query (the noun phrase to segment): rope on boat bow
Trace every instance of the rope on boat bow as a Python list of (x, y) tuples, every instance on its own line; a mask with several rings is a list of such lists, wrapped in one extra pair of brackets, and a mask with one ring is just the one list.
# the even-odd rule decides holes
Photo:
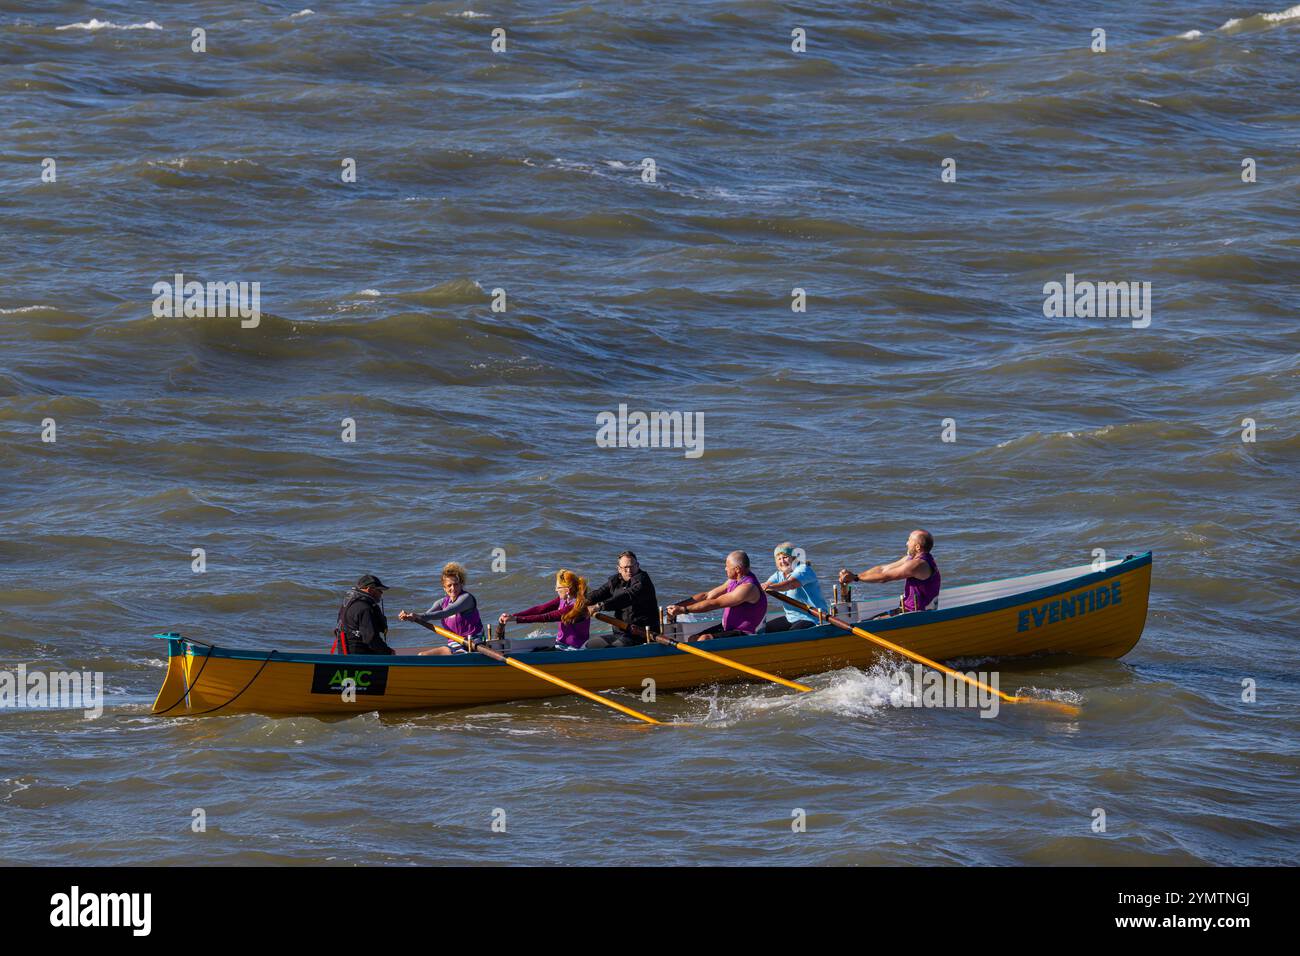
[[(178, 700), (166, 708), (155, 712), (156, 717), (164, 715), (189, 698), (192, 692), (197, 686), (204, 670), (215, 649), (215, 645), (187, 638), (183, 638), (187, 643), (198, 644), (204, 644), (207, 648), (207, 652), (204, 656), (202, 664), (192, 683), (187, 683), (185, 691)], [(279, 652), (272, 649), (262, 661), (258, 669), (240, 691), (224, 702), (210, 709), (196, 713), (188, 713), (184, 716), (200, 716), (212, 713), (230, 705), (249, 689), (265, 668), (270, 659)]]
[(204, 711), (186, 716), (200, 716), (212, 713), (230, 705), (249, 689), (265, 668), (270, 659), (279, 652), (273, 649), (262, 662), (258, 669), (240, 691), (223, 703)]
[[(195, 677), (193, 683), (189, 683), (187, 678), (185, 691), (178, 700), (163, 710), (154, 712), (158, 716), (164, 715), (189, 698), (192, 691), (197, 685), (216, 645), (206, 644), (208, 649), (198, 673)], [(199, 641), (193, 641), (187, 638), (181, 639), (188, 643), (206, 643)]]

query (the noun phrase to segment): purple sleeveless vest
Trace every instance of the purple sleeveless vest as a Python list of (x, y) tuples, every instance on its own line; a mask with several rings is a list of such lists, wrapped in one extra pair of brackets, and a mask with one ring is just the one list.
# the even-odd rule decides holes
[[(449, 616), (442, 621), (442, 626), (451, 631), (461, 636), (476, 639), (482, 637), (484, 630), (483, 624), (476, 605), (474, 609), (468, 612)], [(444, 610), (453, 600), (449, 597), (445, 596), (437, 607)]]
[[(577, 620), (571, 623), (567, 623), (561, 619), (558, 623), (558, 629), (556, 643), (572, 647), (579, 648), (583, 646), (589, 638), (590, 624), (590, 619), (583, 614)], [(563, 613), (567, 613), (576, 603), (570, 599), (560, 603), (559, 610)]]
[(762, 623), (766, 615), (767, 605), (766, 593), (761, 590), (761, 584), (750, 570), (738, 580), (729, 582), (726, 591), (728, 593), (748, 581), (753, 583), (755, 587), (759, 588), (760, 600), (751, 604), (741, 604), (724, 609), (722, 624), (724, 630), (739, 630), (752, 635)]
[(941, 585), (941, 577), (935, 561), (927, 551), (920, 555), (928, 564), (931, 570), (931, 575), (928, 579), (922, 580), (910, 577), (906, 579), (903, 603), (903, 611), (908, 612), (926, 609), (939, 594)]

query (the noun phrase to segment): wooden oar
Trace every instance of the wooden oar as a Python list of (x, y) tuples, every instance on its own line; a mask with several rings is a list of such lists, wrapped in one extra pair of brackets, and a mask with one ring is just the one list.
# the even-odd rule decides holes
[(1080, 709), (1076, 706), (1061, 702), (1035, 698), (1010, 695), (989, 686), (971, 677), (844, 621), (823, 611), (776, 591), (769, 591), (769, 595), (850, 633), (925, 665), (962, 680), (970, 685), (997, 695), (1003, 700), (1010, 703), (1033, 703), (1057, 708), (1072, 716), (1079, 715)]
[(685, 652), (690, 653), (718, 664), (803, 692), (808, 692), (813, 689), (801, 683), (794, 682), (706, 651), (682, 641), (676, 641), (660, 635), (649, 634), (644, 629), (602, 613), (596, 613), (595, 618), (609, 624)]
[(605, 705), (649, 724), (662, 724), (658, 720), (557, 677), (546, 673), (539, 669), (480, 645), (476, 645), (470, 638), (463, 637), (437, 625), (421, 621), (417, 622), (447, 639), (457, 641), (470, 649), (497, 661), (516, 668), (571, 692)]

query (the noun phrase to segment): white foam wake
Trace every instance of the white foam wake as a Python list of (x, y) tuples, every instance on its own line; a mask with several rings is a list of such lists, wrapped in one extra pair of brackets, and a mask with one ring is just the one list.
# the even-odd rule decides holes
[(687, 694), (688, 698), (707, 700), (709, 711), (701, 722), (708, 726), (728, 726), (769, 715), (782, 714), (798, 717), (817, 717), (827, 715), (843, 717), (870, 717), (885, 709), (916, 702), (907, 685), (893, 678), (898, 666), (878, 662), (866, 670), (849, 667), (806, 680), (814, 685), (813, 692), (802, 694), (741, 692), (744, 696), (734, 696), (737, 686)]

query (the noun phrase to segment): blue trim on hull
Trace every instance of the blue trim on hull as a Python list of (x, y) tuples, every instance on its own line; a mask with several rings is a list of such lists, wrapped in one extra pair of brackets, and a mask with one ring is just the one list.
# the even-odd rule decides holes
[[(1039, 603), (1056, 595), (1101, 582), (1152, 563), (1152, 552), (1148, 551), (1102, 571), (1092, 572), (1060, 583), (983, 602), (953, 608), (899, 615), (870, 623), (869, 630), (878, 634), (993, 612), (1025, 603)], [(460, 667), (505, 666), (481, 654), (457, 654), (449, 656), (383, 655), (342, 655), (284, 652), (276, 655), (277, 662), (310, 664), (350, 662), (361, 664), (409, 667)], [(644, 644), (626, 648), (612, 648), (575, 651), (536, 652), (528, 656), (529, 662), (541, 665), (594, 662), (668, 656), (679, 652), (660, 644)], [(716, 651), (818, 640), (843, 634), (843, 629), (827, 624), (799, 630), (710, 640), (707, 648)], [(211, 657), (262, 662), (266, 657), (266, 651), (223, 648), (212, 646)], [(188, 641), (177, 634), (156, 634), (167, 641), (169, 657), (183, 654)]]

